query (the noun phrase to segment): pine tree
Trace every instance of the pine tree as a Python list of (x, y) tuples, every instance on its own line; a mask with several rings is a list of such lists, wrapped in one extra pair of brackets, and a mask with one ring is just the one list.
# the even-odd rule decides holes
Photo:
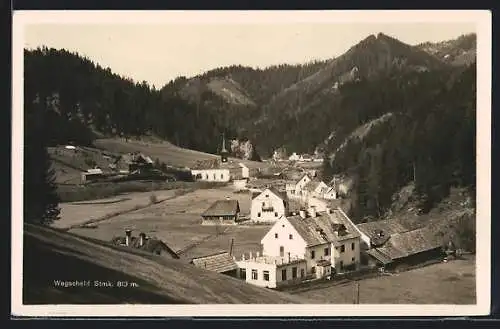
[(43, 113), (44, 109), (42, 104), (39, 102), (31, 105), (32, 109), (28, 103), (28, 111), (34, 111), (33, 115), (26, 118), (25, 123), (24, 152), (24, 180), (23, 184), (24, 196), (23, 200), (24, 214), (24, 221), (28, 223), (41, 224), (49, 224), (59, 218), (60, 211), (58, 205), (59, 199), (56, 192), (55, 177), (55, 172), (51, 167), (51, 163), (49, 155), (47, 151), (47, 144), (44, 126)]

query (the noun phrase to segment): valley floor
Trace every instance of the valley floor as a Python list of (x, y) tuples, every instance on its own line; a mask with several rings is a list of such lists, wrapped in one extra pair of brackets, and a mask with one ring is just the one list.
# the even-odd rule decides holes
[[(476, 304), (476, 269), (474, 256), (465, 256), (464, 258), (445, 263), (441, 263), (391, 275), (367, 279), (359, 281), (359, 304)], [(336, 285), (332, 282), (330, 287), (321, 284), (321, 288), (304, 291), (299, 291), (293, 294), (317, 301), (319, 303), (353, 304), (355, 282)]]

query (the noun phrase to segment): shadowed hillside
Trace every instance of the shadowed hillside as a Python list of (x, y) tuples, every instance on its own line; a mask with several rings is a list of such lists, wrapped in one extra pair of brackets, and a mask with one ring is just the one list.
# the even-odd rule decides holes
[[(268, 304), (285, 303), (305, 303), (310, 302), (304, 299), (250, 285), (240, 280), (215, 273), (204, 271), (178, 260), (169, 260), (137, 250), (124, 249), (101, 241), (80, 237), (67, 233), (44, 227), (26, 224), (25, 227), (24, 242), (23, 297), (23, 304), (108, 304), (131, 303), (159, 304), (236, 303), (264, 303)], [(92, 285), (94, 280), (115, 282), (120, 281), (130, 282), (127, 288), (109, 287), (56, 287), (54, 280), (66, 281), (89, 280)]]

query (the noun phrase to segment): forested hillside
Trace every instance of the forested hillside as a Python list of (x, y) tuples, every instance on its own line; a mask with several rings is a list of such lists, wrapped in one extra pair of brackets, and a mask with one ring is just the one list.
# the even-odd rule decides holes
[[(101, 134), (126, 137), (153, 134), (173, 142), (178, 146), (215, 153), (220, 144), (220, 135), (225, 129), (223, 122), (216, 111), (202, 110), (173, 93), (165, 94), (153, 89), (145, 82), (135, 82), (111, 72), (110, 68), (104, 68), (88, 59), (64, 50), (43, 48), (32, 50), (25, 50), (24, 67), (25, 71), (24, 90), (25, 113), (28, 118), (36, 113), (43, 113), (42, 117), (45, 136), (51, 144), (72, 142), (85, 145), (90, 144), (97, 133)], [(230, 129), (226, 129), (226, 134), (231, 135)], [(211, 106), (207, 99), (206, 107)]]
[(88, 59), (67, 51), (47, 48), (25, 51), (25, 116), (39, 123), (50, 143), (68, 143), (90, 144), (96, 134), (128, 136), (155, 135), (182, 147), (213, 153), (218, 151), (222, 131), (229, 138), (239, 138), (245, 146), (248, 139), (258, 154), (269, 157), (275, 149), (284, 147), (290, 152), (311, 152), (320, 149), (326, 154), (324, 176), (328, 178), (335, 174), (347, 173), (356, 178), (354, 201), (356, 217), (379, 216), (390, 207), (392, 195), (408, 183), (415, 181), (423, 212), (445, 196), (450, 186), (465, 186), (475, 190), (475, 78), (475, 34), (462, 36), (454, 40), (410, 46), (384, 34), (369, 36), (338, 57), (325, 61), (314, 61), (300, 65), (281, 65), (258, 69), (236, 65), (212, 70), (193, 78), (179, 77), (158, 90), (152, 88), (145, 82), (136, 82), (113, 73)]
[[(349, 172), (356, 177), (355, 200), (357, 217), (372, 216), (379, 216), (390, 208), (393, 194), (410, 182), (414, 181), (423, 212), (427, 211), (437, 202), (447, 195), (451, 186), (467, 187), (473, 194), (475, 189), (476, 70), (475, 63), (460, 71), (440, 72), (410, 73), (406, 75), (390, 75), (371, 81), (361, 81), (346, 85), (345, 96), (354, 99), (364, 98), (365, 102), (356, 102), (362, 109), (374, 116), (387, 112), (394, 113), (391, 117), (378, 125), (374, 125), (364, 138), (355, 138), (339, 151), (331, 153), (331, 161), (325, 162), (325, 173), (328, 178), (333, 174)], [(331, 143), (332, 152), (336, 143)]]

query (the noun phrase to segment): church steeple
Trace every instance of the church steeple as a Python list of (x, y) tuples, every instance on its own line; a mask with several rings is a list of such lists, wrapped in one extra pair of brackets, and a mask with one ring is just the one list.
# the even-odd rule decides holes
[(222, 147), (220, 153), (221, 158), (221, 162), (227, 162), (228, 160), (228, 155), (229, 153), (226, 148), (225, 143), (225, 135), (223, 132), (222, 137)]

